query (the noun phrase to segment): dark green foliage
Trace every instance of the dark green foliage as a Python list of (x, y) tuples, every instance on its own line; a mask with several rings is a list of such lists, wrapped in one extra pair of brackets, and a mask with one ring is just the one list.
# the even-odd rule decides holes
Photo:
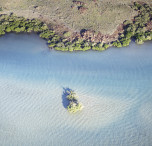
[(12, 32), (11, 27), (7, 26), (9, 27), (6, 27), (5, 31), (7, 32), (11, 32), (11, 30)]
[(55, 43), (51, 43), (47, 46), (51, 47), (49, 48), (53, 48), (57, 45)]
[[(136, 1), (132, 7), (133, 9), (138, 11), (138, 16), (135, 17), (133, 21), (128, 21), (127, 19), (124, 23), (124, 33), (120, 35), (118, 40), (112, 43), (112, 45), (119, 48), (119, 47), (128, 46), (130, 43), (132, 38), (134, 38), (138, 44), (142, 44), (143, 42), (147, 40), (151, 40), (151, 35), (149, 34), (150, 32), (146, 27), (148, 22), (152, 21), (152, 8), (148, 5), (146, 4), (142, 5), (137, 2)], [(71, 51), (78, 51), (82, 50), (83, 51), (91, 49), (93, 50), (102, 51), (107, 49), (107, 48), (111, 46), (108, 44), (96, 43), (84, 42), (84, 41), (80, 43), (79, 41), (74, 41), (72, 45), (68, 46), (68, 50)], [(140, 34), (141, 32), (142, 34), (142, 35)]]
[(124, 25), (127, 25), (133, 23), (131, 21), (127, 20), (125, 22), (124, 20)]
[(66, 91), (65, 95), (66, 93), (66, 97), (69, 101), (69, 105), (67, 106), (67, 110), (71, 113), (75, 113), (81, 110), (82, 110), (83, 107), (81, 103), (79, 103), (78, 98), (78, 97), (74, 91), (70, 90), (71, 91)]
[(106, 49), (110, 46), (108, 44), (104, 44), (103, 47), (104, 48)]
[(145, 42), (143, 41), (152, 40), (152, 32), (146, 31), (148, 32), (142, 33), (137, 33), (135, 37), (136, 37), (136, 43), (138, 44), (142, 44)]
[(82, 108), (83, 108), (81, 103), (77, 103), (70, 101), (70, 103), (67, 107), (67, 108), (70, 113), (75, 113), (82, 110)]
[(102, 51), (106, 50), (109, 46), (109, 44), (98, 43), (96, 44), (93, 46), (92, 45), (92, 50), (101, 51)]
[(134, 2), (134, 5), (131, 7), (134, 8), (136, 10), (140, 10), (141, 6), (138, 2)]
[(122, 47), (122, 43), (121, 45), (120, 41), (116, 41), (112, 43), (112, 45), (119, 48)]
[(148, 22), (150, 22), (151, 19), (152, 21), (152, 8), (148, 5), (146, 4), (142, 5), (137, 2), (136, 1), (132, 7), (134, 10), (138, 10), (138, 16), (135, 17), (133, 21), (134, 22), (129, 21), (125, 21), (124, 24), (125, 25), (124, 29), (125, 29), (124, 33), (124, 37), (119, 36), (119, 41), (113, 42), (113, 46), (119, 47), (124, 46), (128, 46), (131, 40), (129, 39), (134, 38), (136, 42), (136, 43), (141, 44), (145, 42), (143, 41), (150, 40), (151, 40), (150, 32), (151, 31), (147, 30), (146, 26)]
[(125, 36), (128, 40), (129, 39), (133, 36), (134, 33), (132, 31), (127, 31), (129, 32), (126, 32)]
[(4, 31), (0, 29), (0, 36), (5, 34), (5, 31)]
[(49, 39), (48, 46), (51, 47), (51, 48), (56, 46), (59, 41), (60, 43), (60, 37), (56, 35), (54, 31), (48, 29), (47, 25), (40, 21), (35, 19), (29, 20), (30, 19), (25, 19), (22, 17), (17, 17), (11, 14), (12, 15), (0, 15), (0, 35), (4, 35), (5, 33), (14, 32), (18, 33), (23, 32), (35, 32), (39, 34), (40, 36), (41, 37), (45, 39)]
[(72, 34), (70, 32), (66, 32), (62, 35), (64, 35), (64, 37), (68, 37)]
[(120, 41), (122, 46), (125, 46), (123, 47), (128, 46), (129, 46), (129, 45), (131, 41), (131, 39), (126, 38), (122, 38)]
[(52, 35), (55, 35), (51, 32), (53, 31), (47, 30), (45, 31), (42, 32), (42, 34), (41, 32), (39, 36), (42, 38), (48, 39), (51, 38)]
[(17, 29), (16, 27), (14, 31), (18, 33), (21, 32), (25, 32), (25, 27), (17, 27)]
[(48, 45), (50, 48), (54, 48), (55, 50), (64, 51), (86, 51), (91, 49), (94, 50), (101, 51), (105, 50), (112, 45), (116, 47), (128, 46), (130, 43), (133, 37), (138, 44), (142, 44), (143, 42), (148, 40), (152, 40), (152, 33), (151, 31), (147, 29), (147, 24), (152, 21), (152, 7), (146, 4), (141, 4), (137, 2), (135, 2), (132, 7), (134, 10), (138, 11), (138, 15), (131, 21), (126, 20), (124, 23), (124, 33), (119, 36), (118, 40), (108, 44), (103, 44), (102, 42), (98, 42), (96, 43), (78, 39), (72, 40), (74, 41), (69, 41), (70, 39), (71, 33), (69, 32), (65, 32), (62, 39), (60, 36), (56, 35), (54, 31), (49, 29), (46, 24), (36, 19), (32, 19), (32, 20), (21, 17), (14, 16), (13, 14), (9, 15), (0, 15), (0, 36), (6, 34), (4, 33), (14, 32), (18, 33), (22, 32), (26, 32), (31, 33), (29, 32), (34, 32), (38, 33), (40, 37), (47, 40), (48, 41)]
[[(92, 45), (94, 44), (93, 43), (81, 40), (75, 40), (72, 42), (70, 42), (66, 39), (62, 38), (55, 34), (55, 32), (49, 29), (48, 29), (47, 25), (40, 21), (35, 19), (29, 20), (31, 19), (26, 19), (22, 17), (17, 17), (12, 14), (10, 15), (0, 15), (0, 35), (4, 35), (5, 33), (14, 32), (18, 33), (22, 32), (26, 32), (31, 33), (29, 32), (34, 32), (38, 33), (41, 38), (48, 40), (48, 46), (57, 50), (64, 51), (84, 51), (92, 49), (95, 50), (104, 50), (108, 48), (110, 46), (107, 44), (103, 44), (105, 45), (101, 47), (101, 43)], [(68, 32), (67, 31), (64, 35), (67, 37), (71, 35)]]
[(7, 32), (15, 31), (16, 32), (33, 32), (31, 31), (38, 32), (38, 33), (48, 30), (49, 32), (47, 25), (40, 21), (35, 19), (31, 20), (27, 19), (25, 19), (22, 17), (17, 17), (11, 14), (12, 15), (0, 15), (0, 26), (1, 30), (3, 30)]
[[(104, 44), (104, 47), (101, 47), (101, 43), (97, 45), (92, 45), (92, 43), (90, 42), (85, 41), (81, 40), (75, 40), (72, 42), (70, 42), (66, 39), (62, 38), (55, 34), (55, 32), (49, 29), (48, 29), (47, 25), (40, 21), (35, 19), (29, 20), (31, 19), (26, 19), (22, 17), (17, 17), (12, 14), (10, 15), (0, 15), (0, 35), (4, 35), (5, 33), (14, 32), (18, 33), (22, 32), (26, 32), (31, 33), (29, 32), (34, 32), (38, 33), (41, 38), (48, 40), (48, 45), (50, 48), (54, 48), (55, 50), (66, 51), (84, 51), (92, 49), (95, 50), (104, 50), (108, 48), (110, 46), (106, 44)], [(67, 37), (71, 35), (67, 31), (64, 35)]]

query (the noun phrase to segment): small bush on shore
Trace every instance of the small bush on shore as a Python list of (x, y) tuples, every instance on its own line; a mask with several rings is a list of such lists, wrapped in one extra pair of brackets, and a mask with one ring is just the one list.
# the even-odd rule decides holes
[(131, 40), (131, 38), (134, 38), (136, 43), (138, 44), (142, 44), (145, 42), (143, 41), (152, 40), (151, 31), (147, 29), (147, 23), (151, 22), (152, 18), (152, 7), (146, 4), (141, 4), (137, 2), (136, 1), (132, 7), (134, 10), (138, 11), (138, 16), (135, 17), (133, 21), (125, 21), (124, 24), (124, 36), (122, 37), (120, 36), (118, 41), (113, 42), (112, 45), (116, 47), (128, 46), (130, 44)]

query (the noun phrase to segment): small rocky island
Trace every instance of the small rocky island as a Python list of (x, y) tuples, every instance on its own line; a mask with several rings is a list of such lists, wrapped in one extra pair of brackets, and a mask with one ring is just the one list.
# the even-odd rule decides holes
[(70, 90), (71, 91), (66, 91), (67, 96), (66, 97), (69, 101), (69, 105), (67, 106), (67, 110), (71, 113), (75, 113), (82, 110), (83, 106), (82, 105), (78, 100), (78, 97), (74, 91)]

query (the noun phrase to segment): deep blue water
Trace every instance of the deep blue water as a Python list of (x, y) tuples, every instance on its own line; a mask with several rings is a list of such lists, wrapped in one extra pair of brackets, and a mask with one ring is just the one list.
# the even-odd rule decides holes
[[(151, 146), (152, 142), (152, 43), (148, 42), (140, 46), (133, 43), (128, 47), (119, 49), (117, 48), (111, 48), (103, 52), (87, 51), (89, 52), (60, 52), (47, 49), (46, 42), (34, 34), (28, 35), (24, 34), (10, 34), (0, 38), (0, 146), (7, 146), (53, 146), (68, 145), (73, 146), (77, 145), (84, 146), (100, 145), (101, 146)], [(79, 96), (79, 100), (84, 104), (84, 109), (80, 112), (74, 115), (69, 114), (65, 108), (63, 94), (64, 88), (69, 88), (74, 90)]]

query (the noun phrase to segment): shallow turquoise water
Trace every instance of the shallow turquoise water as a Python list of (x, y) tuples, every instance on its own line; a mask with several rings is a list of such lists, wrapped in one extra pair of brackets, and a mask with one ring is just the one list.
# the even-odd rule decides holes
[[(139, 46), (133, 43), (129, 47), (120, 49), (112, 48), (103, 52), (92, 52), (94, 51), (66, 53), (54, 51), (49, 51), (44, 40), (40, 39), (37, 35), (20, 35), (10, 34), (0, 38), (0, 145), (3, 146), (51, 146), (68, 145), (73, 146), (77, 145), (86, 146), (98, 145), (103, 146), (151, 146), (152, 142), (152, 43), (148, 42), (143, 45)], [(84, 110), (74, 115), (69, 114), (64, 107), (62, 95), (64, 88), (70, 88), (76, 91), (79, 96), (79, 100), (84, 104)]]

